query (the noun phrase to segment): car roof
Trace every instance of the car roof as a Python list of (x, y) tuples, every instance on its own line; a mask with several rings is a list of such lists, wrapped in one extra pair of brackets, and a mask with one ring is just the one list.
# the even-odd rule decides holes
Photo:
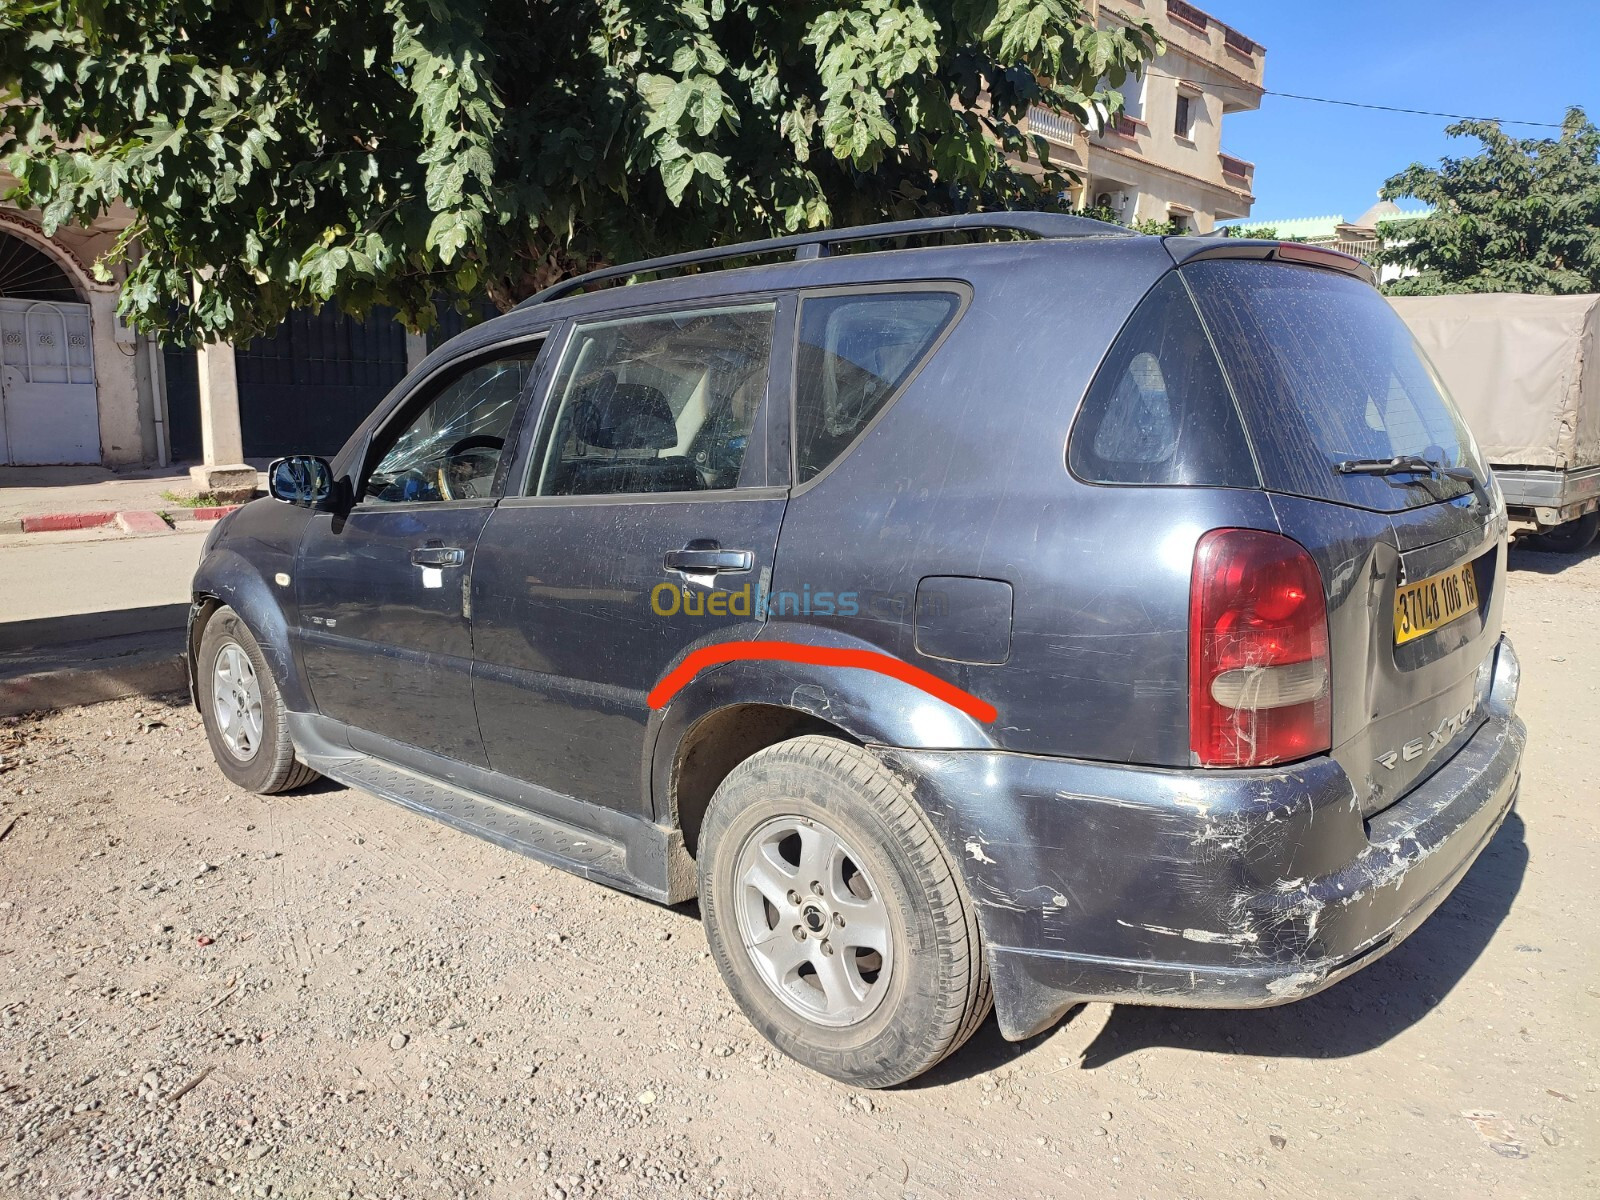
[(1175, 266), (1160, 237), (1134, 235), (1107, 225), (1108, 232), (1061, 238), (923, 246), (835, 254), (823, 257), (752, 264), (612, 286), (517, 308), (465, 331), (430, 354), (422, 367), (430, 371), (443, 361), (543, 331), (564, 320), (680, 304), (695, 304), (788, 290), (946, 280), (962, 281), (980, 288), (986, 280), (1000, 280), (1023, 266), (1060, 273), (1062, 285), (1075, 275), (1100, 271), (1134, 272), (1150, 282)]

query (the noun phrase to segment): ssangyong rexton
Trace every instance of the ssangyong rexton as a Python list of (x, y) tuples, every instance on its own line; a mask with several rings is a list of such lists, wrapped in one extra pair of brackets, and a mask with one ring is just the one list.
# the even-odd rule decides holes
[(221, 770), (237, 784), (266, 794), (328, 775), (589, 878), (668, 904), (698, 896), (714, 960), (747, 1016), (778, 1047), (822, 1072), (869, 1087), (915, 1077), (960, 1045), (994, 1006), (1006, 1038), (1034, 1035), (1082, 1000), (1225, 1007), (1265, 1006), (1312, 994), (1393, 948), (1446, 898), (1515, 802), (1524, 729), (1514, 714), (1518, 661), (1501, 632), (1507, 525), (1498, 491), (1437, 378), (1355, 259), (1302, 246), (1235, 239), (1139, 237), (1077, 217), (995, 214), (828, 232), (635, 264), (571, 281), (446, 343), (410, 373), (332, 461), (301, 455), (273, 464), (272, 497), (246, 506), (214, 531), (195, 579), (190, 647), (194, 690)]

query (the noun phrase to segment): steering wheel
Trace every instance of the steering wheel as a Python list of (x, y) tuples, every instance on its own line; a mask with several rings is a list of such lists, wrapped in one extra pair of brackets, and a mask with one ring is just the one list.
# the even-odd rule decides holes
[(452, 458), (469, 450), (480, 449), (503, 450), (505, 443), (505, 438), (493, 435), (480, 434), (469, 436), (459, 440), (448, 448), (445, 453), (446, 458)]
[[(481, 457), (491, 453), (497, 456), (504, 447), (505, 439), (499, 436), (480, 434), (460, 439), (446, 450), (444, 456), (445, 462), (434, 471), (436, 488), (444, 500), (477, 498), (477, 490), (473, 481), (482, 472), (476, 472), (451, 481), (459, 460), (469, 459), (475, 454)], [(495, 462), (485, 461), (491, 472)]]

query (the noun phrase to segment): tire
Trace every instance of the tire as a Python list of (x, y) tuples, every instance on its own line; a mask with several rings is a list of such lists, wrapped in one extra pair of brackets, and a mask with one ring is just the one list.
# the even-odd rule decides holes
[(206, 733), (219, 769), (235, 785), (258, 794), (273, 794), (303, 787), (320, 777), (315, 771), (297, 761), (287, 727), (287, 711), (257, 641), (234, 610), (224, 605), (213, 614), (203, 630), (196, 667), (196, 688)]
[(733, 768), (714, 794), (701, 829), (698, 862), (700, 904), (710, 949), (725, 983), (750, 1021), (781, 1051), (820, 1073), (858, 1087), (886, 1087), (909, 1080), (935, 1065), (967, 1041), (991, 1010), (991, 989), (975, 910), (958, 871), (904, 783), (861, 746), (822, 736), (804, 736), (766, 748)]
[(1592, 512), (1554, 527), (1548, 531), (1528, 537), (1527, 542), (1529, 549), (1542, 552), (1571, 554), (1580, 552), (1588, 547), (1600, 532), (1600, 512)]

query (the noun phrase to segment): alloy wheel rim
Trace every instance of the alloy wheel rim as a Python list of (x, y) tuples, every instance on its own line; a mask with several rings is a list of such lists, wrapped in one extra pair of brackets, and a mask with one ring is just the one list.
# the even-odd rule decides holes
[(838, 1028), (858, 1024), (877, 1010), (887, 991), (894, 966), (894, 941), (887, 903), (859, 857), (838, 833), (819, 821), (789, 815), (765, 822), (744, 840), (735, 865), (737, 923), (745, 952), (768, 988), (789, 1008), (817, 1024)]
[(263, 732), (262, 696), (256, 671), (248, 656), (237, 642), (228, 642), (217, 653), (212, 674), (213, 711), (221, 739), (231, 756), (244, 763), (252, 760), (259, 751)]

